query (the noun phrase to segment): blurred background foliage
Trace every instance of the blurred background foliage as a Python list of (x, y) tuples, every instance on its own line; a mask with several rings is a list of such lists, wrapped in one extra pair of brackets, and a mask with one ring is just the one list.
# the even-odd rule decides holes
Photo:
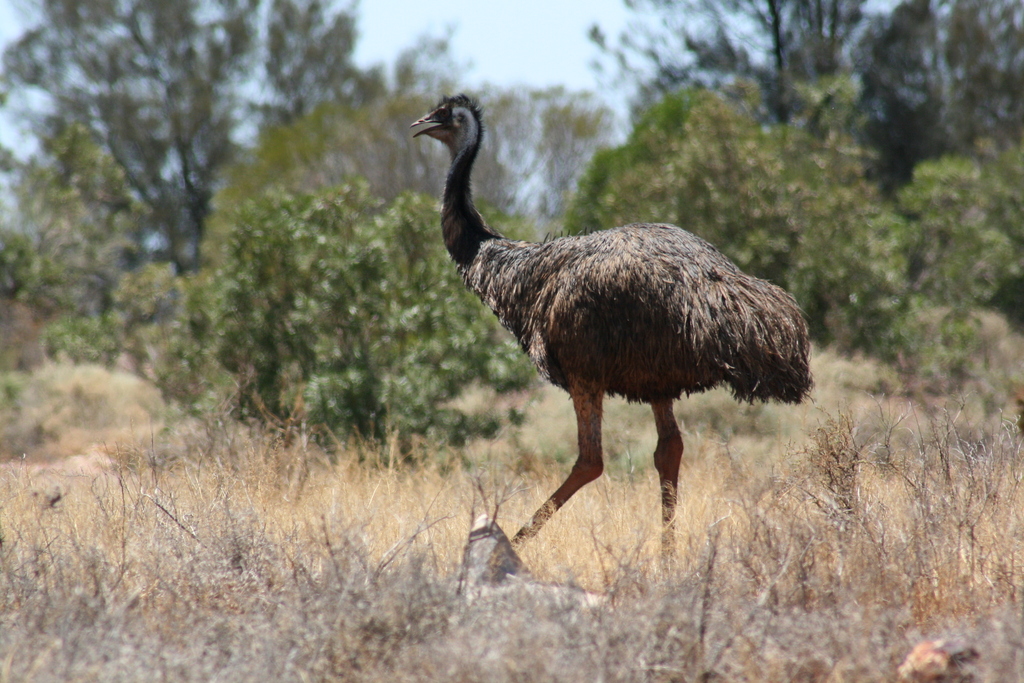
[[(408, 125), (454, 89), (464, 68), (451, 57), (446, 36), (425, 37), (389, 65), (360, 70), (353, 62), (357, 11), (311, 0), (141, 0), (129, 6), (92, 0), (34, 0), (35, 26), (4, 51), (2, 77), (8, 91), (32, 93), (14, 113), (35, 132), (38, 150), (24, 161), (3, 150), (8, 187), (0, 230), (0, 372), (12, 377), (53, 359), (115, 367), (154, 382), (166, 400), (196, 414), (226, 405), (236, 417), (310, 426), (338, 438), (424, 435), (448, 443), (493, 432), (511, 416), (494, 408), (469, 412), (455, 399), (475, 385), (500, 393), (522, 390), (534, 375), (491, 314), (463, 288), (440, 240), (436, 205), (448, 160), (442, 147), (410, 139)], [(607, 80), (631, 101), (633, 114), (623, 141), (613, 113), (592, 94), (557, 89), (482, 89), (489, 136), (474, 177), (475, 194), (494, 226), (519, 239), (590, 231), (638, 221), (674, 222), (711, 241), (744, 269), (788, 288), (807, 314), (815, 341), (845, 354), (867, 354), (895, 366), (918, 391), (954, 391), (980, 372), (974, 360), (995, 314), (1017, 329), (1024, 323), (1024, 81), (1024, 11), (1015, 0), (910, 0), (874, 9), (861, 0), (653, 0), (634, 3), (636, 20), (622, 37), (591, 32)], [(4, 379), (3, 405), (16, 406), (18, 379)]]

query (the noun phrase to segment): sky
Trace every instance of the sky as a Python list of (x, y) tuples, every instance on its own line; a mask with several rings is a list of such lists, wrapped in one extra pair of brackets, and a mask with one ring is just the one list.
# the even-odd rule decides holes
[[(564, 85), (572, 89), (590, 90), (604, 96), (606, 103), (623, 116), (626, 106), (623, 92), (602, 92), (602, 84), (589, 66), (599, 53), (587, 37), (589, 29), (595, 22), (610, 36), (617, 36), (630, 18), (624, 0), (518, 0), (514, 3), (462, 0), (361, 0), (357, 6), (359, 36), (354, 59), (363, 67), (379, 63), (392, 64), (399, 53), (425, 34), (440, 36), (453, 29), (451, 45), (456, 62), (467, 65), (466, 82), (460, 85), (468, 92), (480, 84), (545, 86)], [(0, 0), (0, 49), (18, 37), (26, 27), (23, 17), (17, 9), (20, 0)], [(9, 119), (0, 113), (0, 143), (21, 152), (20, 133)]]
[(358, 10), (361, 36), (356, 49), (355, 59), (363, 65), (377, 61), (391, 62), (398, 52), (412, 44), (421, 34), (442, 35), (449, 26), (455, 29), (451, 45), (457, 61), (469, 63), (468, 86), (485, 82), (506, 85), (523, 84), (537, 86), (564, 85), (573, 89), (598, 90), (599, 84), (589, 64), (599, 53), (587, 37), (590, 26), (596, 23), (608, 34), (617, 35), (627, 22), (629, 13), (623, 0), (518, 0), (514, 3), (465, 0), (362, 0)]

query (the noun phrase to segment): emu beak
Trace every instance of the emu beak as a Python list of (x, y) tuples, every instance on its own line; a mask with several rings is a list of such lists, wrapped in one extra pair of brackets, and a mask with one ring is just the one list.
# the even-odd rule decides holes
[(435, 112), (433, 112), (411, 124), (410, 128), (426, 125), (427, 127), (417, 131), (413, 136), (414, 138), (425, 133), (427, 133), (438, 128), (443, 124), (433, 119)]

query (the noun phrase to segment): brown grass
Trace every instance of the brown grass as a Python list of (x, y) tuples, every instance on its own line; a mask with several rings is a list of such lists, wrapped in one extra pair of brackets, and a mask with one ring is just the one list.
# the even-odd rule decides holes
[(32, 374), (16, 373), (9, 378), (17, 378), (18, 389), (10, 399), (0, 393), (0, 461), (29, 454), (36, 461), (48, 461), (85, 453), (99, 445), (144, 440), (163, 428), (162, 419), (166, 409), (159, 390), (151, 384), (128, 373), (110, 371), (98, 365), (51, 364), (44, 364)]
[[(533, 574), (542, 581), (571, 582), (610, 596), (606, 604), (588, 609), (516, 587), (470, 603), (456, 595), (455, 580), (468, 528), (476, 513), (498, 507), (500, 524), (515, 529), (558, 484), (572, 456), (572, 420), (558, 395), (543, 393), (528, 404), (526, 429), (457, 452), (420, 452), (418, 462), (396, 464), (388, 449), (350, 447), (332, 461), (298, 434), (279, 435), (212, 421), (113, 449), (114, 467), (102, 474), (35, 470), (17, 463), (0, 467), (0, 681), (170, 680), (651, 681), (891, 681), (903, 657), (920, 638), (960, 634), (982, 653), (975, 671), (977, 681), (1024, 681), (1024, 499), (1021, 437), (1009, 420), (975, 415), (957, 402), (934, 412), (880, 395), (890, 380), (884, 369), (818, 354), (816, 403), (805, 407), (743, 406), (712, 393), (680, 404), (687, 439), (676, 560), (664, 565), (659, 558), (657, 479), (649, 459), (655, 440), (647, 409), (617, 402), (608, 411), (609, 473), (577, 495), (521, 553)], [(60, 476), (57, 501), (41, 489)]]

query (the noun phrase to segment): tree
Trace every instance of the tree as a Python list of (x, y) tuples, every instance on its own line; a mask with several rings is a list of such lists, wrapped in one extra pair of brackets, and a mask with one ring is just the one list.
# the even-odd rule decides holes
[(864, 55), (858, 70), (863, 77), (863, 105), (868, 117), (865, 132), (866, 140), (879, 152), (878, 171), (885, 186), (890, 187), (910, 181), (916, 162), (934, 155), (941, 144), (940, 120), (941, 102), (941, 88), (930, 65), (930, 56), (936, 40), (936, 19), (931, 10), (930, 0), (913, 0), (902, 4), (888, 17), (876, 19), (863, 42)]
[(638, 0), (629, 5), (650, 20), (634, 22), (614, 45), (596, 26), (591, 36), (606, 56), (614, 57), (622, 74), (640, 86), (639, 110), (680, 87), (700, 86), (726, 93), (741, 78), (758, 82), (766, 111), (758, 116), (766, 122), (812, 122), (803, 92), (837, 77), (852, 77), (863, 86), (859, 108), (863, 116), (848, 131), (877, 153), (877, 160), (870, 165), (872, 173), (889, 194), (910, 181), (917, 163), (949, 154), (975, 156), (989, 146), (998, 152), (1018, 144), (1024, 129), (1024, 68), (1024, 6), (1017, 0), (905, 0), (889, 7), (858, 0)]
[(576, 183), (593, 154), (610, 141), (613, 128), (613, 114), (588, 93), (569, 91), (561, 87), (533, 90), (521, 89), (493, 92), (484, 99), (488, 109), (488, 128), (492, 131), (487, 144), (494, 148), (497, 161), (507, 169), (501, 181), (512, 186), (509, 209), (550, 221), (561, 217), (571, 194), (576, 188)]
[(109, 307), (123, 266), (131, 260), (132, 246), (129, 236), (141, 213), (116, 162), (94, 144), (86, 128), (73, 124), (56, 136), (42, 141), (42, 149), (26, 162), (13, 162), (11, 195), (16, 204), (0, 220), (0, 367), (28, 368), (42, 361), (41, 335), (44, 325), (64, 316), (96, 315)]
[[(462, 68), (450, 57), (449, 36), (435, 37), (424, 35), (397, 57), (390, 79), (375, 71), (386, 87), (381, 96), (356, 106), (344, 100), (322, 101), (304, 113), (280, 117), (280, 123), (265, 125), (260, 131), (253, 146), (225, 169), (225, 182), (215, 201), (221, 207), (235, 207), (269, 190), (308, 193), (339, 184), (355, 176), (366, 179), (374, 196), (389, 200), (408, 190), (436, 194), (440, 193), (444, 176), (437, 172), (447, 163), (442, 151), (414, 140), (409, 133), (409, 124), (432, 106), (438, 93), (450, 90)], [(210, 244), (216, 253), (232, 219), (226, 211), (215, 217)], [(491, 182), (477, 187), (492, 201)], [(483, 165), (491, 170), (496, 166), (485, 158)]]
[(322, 102), (343, 102), (353, 106), (360, 106), (372, 100), (383, 91), (384, 81), (379, 67), (363, 72), (352, 63), (351, 58), (357, 37), (355, 16), (353, 8), (330, 15), (321, 0), (271, 0), (264, 64), (267, 80), (268, 100), (261, 105), (264, 125), (287, 124), (309, 113)]
[[(278, 0), (270, 13), (262, 13), (258, 0), (114, 0), (36, 0), (34, 7), (39, 23), (4, 52), (4, 75), (14, 91), (30, 91), (44, 95), (27, 101), (42, 104), (22, 111), (42, 137), (52, 136), (74, 122), (85, 126), (100, 146), (116, 160), (136, 197), (149, 209), (134, 238), (155, 259), (172, 261), (180, 272), (196, 269), (199, 263), (199, 250), (220, 170), (236, 153), (237, 138), (249, 112), (262, 103), (267, 116), (288, 116), (280, 100), (315, 90), (319, 79), (330, 81), (324, 93), (364, 93), (361, 75), (351, 68), (351, 39), (316, 50), (300, 50), (303, 41), (342, 37), (352, 29), (343, 16), (326, 17), (316, 2)], [(265, 49), (269, 70), (267, 103), (254, 100), (253, 73), (264, 35), (278, 38)], [(315, 31), (314, 35), (281, 41), (284, 29), (294, 18), (296, 27)], [(265, 14), (272, 19), (267, 31), (260, 31), (258, 19)], [(360, 79), (360, 87), (334, 82), (337, 78)], [(316, 68), (305, 60), (327, 60), (330, 68)], [(324, 32), (310, 20), (323, 18), (329, 27)], [(316, 104), (307, 97), (298, 105), (305, 109)]]
[(718, 87), (737, 78), (752, 79), (760, 85), (771, 120), (784, 123), (789, 121), (797, 107), (792, 86), (800, 80), (812, 80), (850, 71), (853, 42), (865, 17), (863, 0), (649, 0), (629, 4), (634, 10), (651, 9), (658, 20), (655, 26), (634, 23), (621, 37), (617, 46), (612, 46), (597, 26), (592, 29), (591, 37), (604, 52), (612, 54), (625, 70), (637, 69), (630, 62), (631, 57), (640, 56), (643, 100), (650, 101), (667, 92), (686, 86)]
[[(914, 313), (910, 321), (910, 336), (917, 346), (901, 356), (902, 369), (940, 389), (953, 387), (979, 371), (976, 362), (981, 324), (978, 310), (995, 304), (1011, 315), (1021, 271), (1020, 224), (1005, 211), (1015, 212), (1004, 193), (1005, 183), (1020, 179), (1020, 168), (1014, 176), (1012, 159), (1004, 158), (1008, 163), (989, 163), (986, 168), (971, 158), (950, 156), (919, 163), (914, 170), (913, 180), (895, 194), (896, 208), (904, 218), (896, 239), (906, 263), (906, 294)], [(1000, 300), (999, 294), (1015, 294)]]
[(917, 163), (949, 154), (975, 156), (981, 143), (1002, 151), (1019, 143), (1024, 122), (1024, 103), (1019, 95), (1024, 87), (1024, 6), (1015, 0), (904, 0), (891, 14), (875, 17), (862, 40), (857, 70), (864, 85), (863, 105), (867, 118), (864, 138), (879, 153), (877, 172), (885, 187), (894, 189), (910, 181)]
[(1024, 119), (1024, 102), (1020, 96), (1024, 89), (1024, 5), (1014, 0), (957, 0), (950, 8), (940, 49), (946, 65), (945, 100), (947, 114), (944, 132), (953, 136), (955, 152), (973, 154), (978, 141), (989, 141), (999, 149), (1006, 149), (1020, 142)]
[(113, 159), (94, 143), (84, 126), (72, 124), (55, 136), (42, 141), (42, 149), (28, 161), (17, 166), (13, 191), (18, 210), (8, 217), (10, 224), (0, 227), (0, 242), (6, 242), (0, 262), (0, 298), (20, 300), (34, 309), (43, 318), (63, 314), (84, 315), (100, 313), (108, 307), (121, 271), (132, 258), (133, 249), (129, 237), (143, 210), (134, 199), (123, 171)]
[[(273, 188), (305, 194), (342, 183), (355, 175), (365, 179), (374, 195), (388, 202), (407, 190), (437, 197), (441, 193), (449, 160), (444, 149), (412, 138), (408, 125), (434, 106), (441, 84), (422, 81), (413, 62), (400, 59), (394, 81), (404, 86), (361, 107), (328, 103), (287, 125), (266, 127), (248, 155), (226, 169), (226, 184), (216, 199), (217, 206), (236, 206)], [(487, 140), (481, 152), (474, 180), (475, 195), (502, 213), (526, 213), (543, 220), (560, 216), (566, 200), (589, 158), (610, 137), (612, 114), (592, 97), (558, 88), (540, 90), (492, 90), (481, 97), (486, 108)], [(211, 243), (221, 243), (230, 217), (222, 213), (211, 228)]]

